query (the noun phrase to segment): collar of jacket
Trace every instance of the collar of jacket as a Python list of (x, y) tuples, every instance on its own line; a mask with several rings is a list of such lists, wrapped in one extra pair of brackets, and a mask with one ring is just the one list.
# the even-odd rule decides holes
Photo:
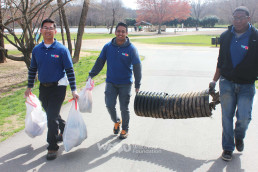
[(112, 45), (120, 47), (126, 47), (130, 45), (131, 43), (128, 37), (126, 37), (126, 42), (125, 40), (124, 44), (120, 45), (117, 45), (116, 40), (116, 38), (117, 37), (113, 38), (111, 42), (112, 42)]

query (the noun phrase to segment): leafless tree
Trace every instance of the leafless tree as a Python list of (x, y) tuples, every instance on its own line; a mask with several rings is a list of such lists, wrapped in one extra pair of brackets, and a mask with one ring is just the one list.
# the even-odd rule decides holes
[(83, 8), (82, 8), (80, 20), (77, 34), (77, 37), (75, 49), (73, 60), (74, 64), (75, 63), (79, 61), (79, 57), (81, 48), (83, 33), (84, 33), (84, 29), (86, 22), (87, 14), (89, 6), (90, 0), (84, 0), (83, 4)]
[(253, 23), (257, 22), (257, 18), (256, 17), (258, 14), (258, 5), (257, 0), (226, 0), (228, 1), (221, 0), (217, 0), (217, 4), (219, 8), (219, 13), (220, 17), (225, 19), (226, 20), (230, 22), (231, 21), (231, 17), (233, 12), (236, 7), (241, 6), (246, 6), (250, 11), (251, 23)]
[(63, 4), (62, 0), (57, 0), (58, 4), (58, 8), (59, 7), (61, 11), (62, 19), (63, 22), (65, 27), (67, 40), (68, 48), (70, 52), (71, 56), (72, 54), (72, 49), (71, 36), (69, 26), (66, 15)]
[[(8, 55), (8, 51), (4, 47), (0, 46), (0, 50), (5, 53), (6, 58), (17, 61), (24, 61), (29, 69), (31, 58), (31, 52), (35, 45), (35, 39), (36, 35), (39, 31), (41, 21), (46, 18), (50, 18), (59, 8), (54, 4), (50, 4), (54, 1), (52, 0), (46, 0), (42, 1), (34, 0), (27, 1), (21, 0), (22, 1), (12, 0), (4, 0), (4, 9), (2, 7), (2, 13), (4, 10), (3, 16), (3, 21), (0, 25), (2, 27), (9, 33), (5, 34), (0, 32), (0, 33), (6, 40), (20, 51), (24, 55), (20, 56)], [(18, 26), (22, 29), (22, 33), (15, 33), (14, 26)], [(67, 0), (62, 4), (64, 5), (71, 0)]]
[[(0, 38), (0, 46), (4, 48), (4, 37), (3, 36), (4, 32), (4, 28), (1, 24), (0, 29), (0, 33), (1, 31)], [(2, 51), (0, 51), (0, 63), (2, 63), (6, 62), (6, 58), (4, 52)], [(0, 22), (2, 25), (3, 20), (2, 22), (2, 0), (0, 0)]]
[(62, 16), (61, 9), (59, 9), (59, 21), (61, 32), (62, 42), (64, 46), (65, 44), (64, 31), (63, 27)]
[(196, 26), (196, 30), (198, 30), (199, 23), (200, 19), (204, 17), (206, 13), (206, 8), (207, 10), (208, 4), (212, 1), (208, 0), (192, 0), (191, 3), (191, 8), (192, 6), (191, 12), (191, 16), (197, 20)]

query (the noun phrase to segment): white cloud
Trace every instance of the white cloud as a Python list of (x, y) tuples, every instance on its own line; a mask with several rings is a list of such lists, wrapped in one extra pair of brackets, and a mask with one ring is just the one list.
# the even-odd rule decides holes
[(136, 1), (138, 0), (122, 0), (123, 3), (126, 8), (136, 9), (137, 8), (137, 4)]

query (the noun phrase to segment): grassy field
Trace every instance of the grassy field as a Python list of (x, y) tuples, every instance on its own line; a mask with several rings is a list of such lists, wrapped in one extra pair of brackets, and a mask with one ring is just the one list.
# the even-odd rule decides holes
[(148, 44), (155, 44), (172, 45), (189, 46), (211, 46), (211, 38), (213, 37), (220, 36), (218, 35), (189, 35), (184, 36), (180, 36), (166, 37), (152, 38), (134, 39), (132, 37), (131, 41), (134, 42), (136, 42)]
[[(24, 121), (26, 113), (26, 109), (24, 96), (24, 92), (26, 88), (26, 82), (21, 83), (18, 90), (14, 92), (6, 92), (4, 97), (0, 99), (0, 105), (1, 109), (0, 114), (0, 142), (6, 139), (15, 133), (23, 129), (24, 127)], [(99, 54), (99, 51), (88, 51), (82, 53), (82, 57), (80, 59), (79, 63), (75, 64), (74, 67), (76, 78), (77, 84), (77, 88), (78, 92), (85, 84), (86, 78), (88, 77), (88, 73), (94, 64)], [(100, 83), (104, 82), (105, 78), (106, 70), (106, 65), (98, 76), (94, 77), (95, 85), (101, 84)], [(32, 92), (38, 96), (39, 92), (38, 90), (39, 86), (39, 82), (36, 82), (34, 88)], [(65, 103), (72, 98), (70, 89), (68, 86), (67, 90), (67, 94)], [(17, 85), (14, 86), (17, 87)]]
[(219, 24), (215, 24), (215, 26), (213, 27), (218, 28), (226, 28), (231, 24), (224, 24), (226, 25)]
[[(85, 33), (87, 34), (83, 34), (83, 40), (90, 39), (99, 39), (112, 38), (116, 36), (113, 34), (96, 33), (95, 33)], [(55, 37), (56, 39), (60, 41), (62, 40), (61, 33), (57, 33)], [(77, 36), (77, 33), (71, 33), (71, 38), (73, 42), (74, 38), (75, 40)], [(144, 35), (132, 34), (127, 35), (130, 37), (144, 36), (148, 36), (149, 35)], [(10, 36), (8, 36), (10, 40), (14, 41), (13, 37), (9, 35)], [(5, 38), (5, 43), (7, 44), (9, 43)], [(42, 41), (42, 37), (41, 36), (40, 42)], [(66, 36), (65, 34), (65, 38), (66, 40)]]

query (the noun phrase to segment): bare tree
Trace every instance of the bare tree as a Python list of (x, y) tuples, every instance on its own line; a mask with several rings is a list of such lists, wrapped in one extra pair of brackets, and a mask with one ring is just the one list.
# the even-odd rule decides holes
[(60, 8), (62, 16), (62, 20), (64, 24), (66, 32), (67, 41), (68, 47), (69, 50), (71, 55), (72, 55), (72, 49), (71, 36), (69, 26), (66, 15), (63, 4), (62, 0), (57, 0), (58, 2), (58, 7)]
[(206, 3), (200, 0), (194, 0), (196, 1), (192, 1), (191, 4), (192, 9), (190, 10), (192, 11), (191, 16), (195, 18), (197, 21), (196, 26), (196, 30), (197, 32), (201, 16), (205, 9)]
[(257, 0), (230, 0), (226, 1), (222, 0), (218, 0), (217, 3), (219, 11), (218, 16), (220, 16), (220, 18), (224, 18), (225, 19), (229, 22), (231, 21), (231, 17), (233, 12), (236, 7), (241, 6), (246, 6), (250, 11), (251, 23), (253, 23), (257, 22), (257, 19), (255, 18), (258, 14), (258, 5)]
[[(32, 49), (34, 48), (35, 44), (35, 37), (39, 30), (41, 21), (45, 18), (49, 18), (59, 9), (55, 5), (51, 5), (52, 0), (47, 0), (43, 1), (33, 0), (27, 1), (5, 0), (4, 5), (5, 10), (2, 7), (2, 13), (4, 10), (3, 17), (4, 22), (0, 23), (0, 27), (2, 27), (9, 33), (7, 34), (0, 32), (0, 33), (6, 40), (24, 54), (21, 56), (8, 55), (8, 51), (2, 46), (0, 46), (0, 50), (5, 53), (6, 58), (17, 61), (24, 61), (28, 69), (30, 65)], [(22, 28), (23, 34), (15, 33), (14, 26), (18, 26)], [(62, 4), (64, 5), (71, 0), (67, 0)]]
[(84, 0), (83, 5), (83, 6), (80, 19), (77, 35), (77, 39), (75, 49), (73, 60), (73, 63), (75, 63), (79, 61), (79, 57), (81, 48), (83, 33), (84, 33), (84, 29), (86, 22), (87, 14), (89, 6), (89, 1), (91, 0)]
[[(2, 18), (2, 0), (0, 0), (0, 24), (1, 22), (0, 30), (1, 34), (0, 35), (0, 46), (4, 48), (4, 38), (3, 36), (4, 32), (4, 27), (2, 25), (2, 21), (3, 23)], [(5, 53), (2, 51), (0, 51), (0, 63), (2, 63), (6, 62), (6, 60)]]
[(65, 44), (64, 32), (63, 25), (62, 16), (61, 9), (59, 9), (59, 21), (61, 32), (62, 42), (64, 46)]
[(112, 12), (112, 21), (110, 31), (110, 33), (108, 34), (112, 34), (113, 29), (115, 22), (115, 9), (113, 7)]

